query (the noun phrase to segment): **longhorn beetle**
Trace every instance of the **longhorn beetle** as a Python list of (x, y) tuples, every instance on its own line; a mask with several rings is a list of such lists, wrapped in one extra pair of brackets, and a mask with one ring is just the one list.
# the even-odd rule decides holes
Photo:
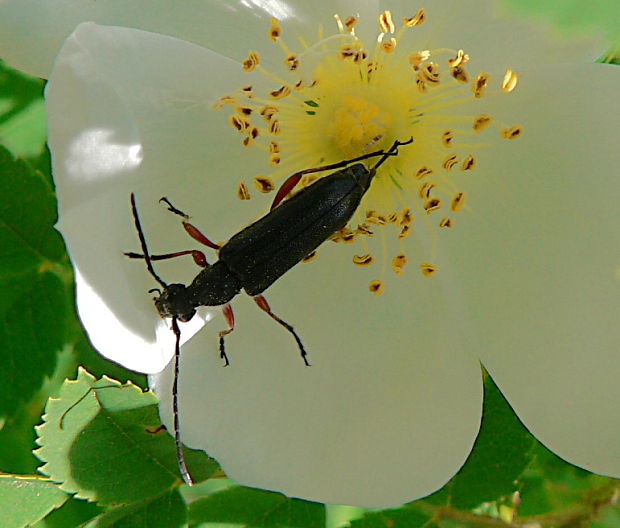
[[(194, 484), (185, 463), (180, 436), (178, 405), (178, 388), (180, 345), (180, 329), (178, 323), (192, 320), (198, 306), (222, 306), (229, 328), (219, 332), (220, 355), (227, 366), (229, 362), (225, 352), (224, 337), (234, 330), (234, 316), (229, 301), (243, 289), (253, 297), (258, 306), (293, 335), (305, 364), (309, 366), (306, 351), (301, 340), (292, 326), (273, 313), (262, 292), (337, 231), (346, 225), (356, 210), (375, 176), (377, 169), (388, 157), (397, 155), (399, 146), (413, 143), (413, 138), (405, 142), (395, 141), (387, 152), (382, 150), (330, 165), (304, 170), (294, 174), (286, 180), (277, 193), (269, 213), (236, 234), (222, 246), (215, 244), (188, 222), (189, 217), (177, 208), (165, 197), (160, 200), (166, 203), (170, 211), (182, 217), (184, 228), (192, 238), (219, 251), (219, 260), (211, 265), (202, 252), (194, 250), (158, 255), (149, 254), (138, 213), (134, 193), (131, 194), (131, 208), (143, 254), (127, 252), (126, 256), (145, 260), (148, 271), (161, 287), (149, 290), (159, 295), (153, 299), (161, 318), (172, 318), (171, 328), (176, 338), (173, 390), (173, 410), (174, 432), (179, 468), (184, 481), (189, 485)], [(167, 284), (155, 272), (152, 262), (189, 254), (203, 268), (189, 286), (177, 283)], [(287, 200), (283, 200), (305, 174), (347, 167), (318, 180)], [(379, 156), (380, 160), (369, 170), (360, 161)]]

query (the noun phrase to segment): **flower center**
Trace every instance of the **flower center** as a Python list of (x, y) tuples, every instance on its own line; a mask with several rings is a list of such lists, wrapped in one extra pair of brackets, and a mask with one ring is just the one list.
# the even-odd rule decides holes
[[(319, 40), (313, 45), (304, 44), (300, 54), (291, 51), (281, 38), (282, 29), (275, 18), (267, 34), (284, 52), (284, 76), (264, 69), (258, 53), (250, 51), (242, 66), (252, 76), (265, 76), (277, 86), (266, 94), (255, 93), (252, 83), (242, 87), (236, 94), (223, 96), (216, 104), (216, 109), (228, 105), (232, 110), (228, 121), (242, 136), (242, 145), (263, 148), (273, 169), (271, 174), (255, 176), (254, 185), (262, 192), (272, 192), (276, 187), (274, 181), (305, 169), (331, 164), (390, 147), (395, 140), (405, 141), (413, 137), (413, 144), (403, 148), (380, 167), (370, 188), (349, 226), (334, 234), (331, 240), (346, 243), (360, 240), (364, 253), (352, 255), (353, 264), (365, 269), (375, 262), (374, 253), (390, 251), (393, 257), (383, 260), (382, 277), (388, 260), (394, 273), (401, 274), (409, 260), (404, 241), (410, 234), (416, 217), (427, 228), (451, 228), (459, 211), (465, 206), (466, 194), (461, 185), (477, 164), (476, 150), (489, 142), (489, 130), (500, 128), (496, 138), (515, 139), (523, 131), (519, 125), (508, 126), (496, 123), (489, 114), (479, 111), (472, 112), (472, 104), (492, 93), (511, 92), (517, 84), (517, 75), (508, 69), (499, 87), (492, 88), (489, 74), (483, 72), (471, 78), (465, 67), (470, 57), (462, 50), (418, 48), (409, 37), (427, 17), (423, 8), (413, 16), (404, 18), (401, 28), (397, 31), (390, 12), (386, 10), (377, 17), (380, 32), (375, 44), (368, 49), (355, 34), (356, 17), (335, 17), (339, 32), (325, 38), (319, 30)], [(422, 276), (433, 276), (438, 269), (431, 249), (430, 254), (418, 257)], [(383, 279), (372, 278), (369, 282), (369, 291), (379, 295), (384, 289)], [(241, 182), (236, 191), (240, 199), (249, 199), (247, 183)], [(310, 185), (321, 174), (313, 173), (303, 177), (298, 187)], [(394, 250), (384, 241), (390, 230), (398, 247)], [(384, 239), (378, 244), (374, 236), (380, 228)]]
[(351, 158), (361, 153), (365, 153), (376, 142), (386, 135), (392, 123), (392, 116), (390, 112), (383, 110), (369, 98), (352, 95), (344, 95), (340, 104), (335, 107), (332, 113), (334, 119), (326, 125), (325, 134), (333, 140), (335, 146), (342, 151), (345, 157)]

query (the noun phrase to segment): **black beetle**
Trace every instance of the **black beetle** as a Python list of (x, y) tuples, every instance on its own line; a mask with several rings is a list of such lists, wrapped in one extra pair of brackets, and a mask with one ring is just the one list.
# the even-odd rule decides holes
[[(130, 194), (132, 211), (143, 254), (127, 252), (127, 257), (144, 259), (150, 273), (164, 290), (149, 290), (159, 292), (154, 299), (155, 305), (162, 318), (172, 318), (172, 329), (176, 337), (173, 391), (173, 406), (175, 437), (180, 470), (185, 482), (192, 485), (192, 480), (185, 465), (180, 438), (178, 416), (177, 386), (180, 350), (180, 332), (178, 321), (187, 322), (195, 315), (197, 306), (222, 306), (229, 328), (219, 333), (220, 356), (229, 364), (224, 345), (224, 336), (234, 330), (234, 317), (229, 301), (243, 289), (254, 298), (258, 306), (294, 336), (305, 364), (309, 365), (305, 348), (293, 327), (273, 313), (267, 301), (261, 294), (273, 283), (336, 232), (348, 223), (369, 188), (379, 166), (390, 156), (396, 155), (398, 147), (413, 142), (413, 138), (405, 142), (395, 141), (387, 152), (382, 150), (364, 155), (354, 159), (295, 173), (282, 185), (275, 198), (270, 212), (236, 234), (225, 244), (220, 247), (212, 242), (188, 221), (189, 217), (173, 206), (167, 198), (162, 198), (170, 211), (183, 217), (185, 230), (196, 240), (219, 251), (219, 260), (210, 266), (202, 252), (193, 250), (161, 255), (149, 255), (137, 210), (134, 193)], [(192, 253), (195, 262), (203, 267), (191, 284), (166, 284), (154, 271), (151, 261), (171, 258)], [(340, 168), (347, 167), (316, 181), (287, 200), (283, 201), (304, 174)], [(377, 156), (382, 157), (371, 169), (367, 169), (360, 161)]]

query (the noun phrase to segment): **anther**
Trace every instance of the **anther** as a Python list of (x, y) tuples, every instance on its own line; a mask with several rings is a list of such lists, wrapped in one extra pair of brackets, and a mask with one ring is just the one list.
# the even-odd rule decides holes
[(303, 258), (302, 257), (302, 262), (307, 263), (305, 262), (309, 262), (313, 260), (317, 257), (318, 253), (317, 250), (314, 250)]
[(430, 263), (426, 262), (421, 262), (420, 265), (421, 271), (423, 275), (428, 276), (435, 274), (438, 268), (434, 265)]
[(465, 52), (462, 49), (458, 50), (457, 55), (455, 58), (448, 59), (448, 65), (454, 68), (457, 67), (461, 66), (465, 64), (469, 61), (469, 55), (464, 53)]
[(401, 212), (401, 217), (399, 221), (399, 225), (404, 226), (410, 225), (411, 224), (413, 220), (413, 216), (411, 212), (410, 208), (406, 207)]
[(272, 180), (267, 176), (256, 176), (254, 179), (254, 185), (260, 192), (264, 193), (268, 193), (274, 190), (275, 186)]
[(229, 123), (240, 132), (242, 132), (250, 126), (250, 122), (246, 119), (238, 115), (234, 114), (229, 117)]
[(395, 31), (395, 27), (391, 15), (390, 11), (386, 10), (379, 15), (378, 22), (380, 28), (383, 33), (389, 33), (393, 34)]
[(369, 291), (376, 295), (381, 295), (384, 291), (384, 285), (383, 281), (379, 280), (374, 280), (369, 283)]
[(393, 52), (396, 46), (396, 39), (392, 37), (388, 40), (381, 43), (381, 47), (386, 53), (390, 53)]
[(271, 26), (267, 34), (272, 41), (275, 42), (280, 35), (281, 33), (281, 27), (279, 23), (278, 19), (272, 17), (271, 20)]
[(408, 260), (404, 253), (399, 253), (393, 258), (392, 263), (392, 268), (395, 273), (399, 275), (403, 273), (403, 269), (406, 264)]
[(490, 115), (486, 114), (482, 114), (475, 117), (472, 127), (476, 132), (480, 132), (482, 130), (486, 128), (490, 125), (492, 119)]
[(355, 25), (358, 21), (358, 18), (357, 18), (353, 16), (348, 16), (344, 21), (344, 26), (350, 31), (352, 30)]
[(443, 228), (444, 227), (450, 228), (453, 224), (453, 220), (447, 216), (440, 221), (439, 226)]
[(268, 148), (270, 154), (278, 153), (280, 152), (280, 148), (279, 144), (275, 141), (270, 141)]
[(242, 181), (243, 182), (240, 182), (237, 188), (237, 197), (241, 200), (249, 200), (251, 197), (247, 188), (246, 184)]
[(419, 78), (423, 79), (423, 81), (432, 84), (438, 84), (440, 79), (439, 78), (439, 64), (432, 62), (430, 62), (422, 68), (418, 74)]
[(429, 198), (432, 190), (435, 186), (434, 182), (427, 182), (421, 183), (418, 189), (418, 194), (420, 198)]
[(419, 70), (421, 64), (430, 58), (431, 54), (429, 50), (424, 50), (411, 54), (408, 58), (409, 62), (413, 67), (415, 71)]
[(468, 170), (472, 170), (475, 167), (476, 161), (475, 157), (473, 155), (469, 155), (465, 158), (464, 158), (460, 166), (460, 169), (464, 171)]
[(469, 82), (469, 76), (467, 72), (463, 66), (457, 66), (451, 68), (451, 73), (452, 77), (462, 84), (465, 84)]
[(407, 17), (403, 18), (403, 22), (405, 26), (410, 27), (416, 26), (421, 24), (425, 21), (426, 17), (424, 8), (420, 8), (417, 12), (413, 17)]
[(372, 255), (367, 253), (368, 254), (360, 255), (354, 255), (352, 261), (353, 259), (353, 263), (359, 266), (367, 266), (371, 264), (374, 260), (374, 259)]
[(260, 109), (260, 113), (264, 118), (266, 121), (270, 122), (274, 114), (278, 112), (278, 108), (274, 106), (268, 105), (266, 105)]
[(280, 127), (278, 121), (274, 119), (270, 122), (269, 129), (270, 134), (275, 135), (279, 135), (280, 133)]
[(271, 166), (276, 166), (280, 164), (281, 159), (279, 154), (274, 153), (269, 156), (269, 162)]
[(356, 230), (356, 234), (370, 236), (374, 236), (374, 233), (366, 223), (361, 223), (363, 224), (358, 224), (358, 226)]
[(418, 179), (422, 179), (429, 175), (433, 173), (432, 169), (429, 168), (425, 166), (422, 166), (416, 173), (416, 178)]
[(447, 147), (451, 146), (454, 136), (453, 132), (449, 130), (447, 130), (442, 133), (442, 141), (443, 145)]
[(223, 96), (212, 106), (216, 109), (220, 109), (223, 105), (230, 104), (234, 104), (237, 102), (235, 98), (231, 96)]
[(465, 199), (465, 195), (466, 196), (464, 192), (457, 192), (453, 198), (452, 197), (451, 206), (451, 210), (455, 212), (459, 211), (462, 207), (464, 203)]
[(438, 210), (441, 206), (441, 200), (438, 198), (430, 198), (425, 201), (425, 202), (423, 206), (427, 214), (429, 214), (433, 211)]
[(514, 139), (520, 136), (522, 132), (522, 127), (519, 125), (515, 125), (509, 128), (504, 128), (500, 130), (501, 136), (507, 139)]
[(411, 231), (411, 227), (412, 226), (408, 225), (403, 226), (403, 227), (398, 235), (398, 239), (401, 240), (405, 238), (410, 234)]
[(507, 69), (504, 76), (502, 83), (502, 90), (507, 93), (513, 91), (517, 84), (518, 78), (515, 72), (511, 69)]
[(289, 71), (294, 71), (298, 68), (299, 64), (299, 59), (298, 59), (296, 54), (292, 53), (291, 53), (284, 59), (284, 63), (288, 66)]
[(442, 165), (446, 170), (450, 170), (458, 163), (457, 156), (456, 154), (451, 154), (443, 161)]
[(480, 73), (476, 78), (472, 86), (472, 90), (474, 93), (474, 97), (478, 98), (482, 97), (491, 76), (487, 73)]
[(257, 52), (251, 51), (248, 54), (248, 58), (242, 61), (243, 70), (249, 72), (255, 69), (255, 68), (259, 63), (259, 56)]
[(269, 93), (270, 98), (275, 100), (280, 99), (281, 99), (287, 96), (291, 93), (291, 89), (288, 86), (284, 85), (283, 86), (276, 90), (274, 90), (270, 92)]

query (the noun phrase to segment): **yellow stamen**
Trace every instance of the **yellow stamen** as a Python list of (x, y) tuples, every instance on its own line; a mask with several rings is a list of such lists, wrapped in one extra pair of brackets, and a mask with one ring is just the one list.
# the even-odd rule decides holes
[(383, 50), (387, 53), (389, 53), (393, 52), (396, 47), (396, 43), (397, 43), (396, 39), (392, 37), (390, 40), (382, 42), (381, 46)]
[(317, 250), (314, 250), (303, 258), (302, 261), (303, 263), (309, 262), (313, 260), (317, 257), (318, 253)]
[(465, 193), (463, 192), (459, 192), (455, 194), (455, 195), (452, 199), (451, 206), (451, 210), (455, 212), (459, 211), (462, 207), (464, 203), (465, 199)]
[(420, 8), (417, 12), (413, 17), (407, 18), (408, 17), (403, 18), (403, 22), (405, 26), (410, 27), (416, 26), (422, 24), (426, 18), (425, 12), (424, 8)]
[(462, 49), (458, 50), (457, 55), (455, 58), (448, 59), (448, 64), (453, 68), (458, 67), (463, 65), (469, 61), (469, 55), (464, 53), (465, 52)]
[(268, 34), (269, 37), (271, 41), (275, 42), (277, 40), (281, 33), (281, 27), (279, 23), (278, 19), (272, 17), (271, 20), (271, 26), (267, 34)]
[(256, 176), (254, 179), (254, 185), (260, 192), (264, 193), (268, 193), (272, 191), (275, 187), (273, 181), (267, 176)]
[(289, 95), (290, 95), (291, 91), (290, 87), (289, 87), (285, 85), (282, 86), (276, 90), (271, 91), (269, 94), (270, 98), (275, 100), (284, 98), (285, 97)]
[(378, 19), (378, 23), (380, 28), (383, 33), (388, 33), (393, 34), (395, 31), (395, 27), (391, 15), (390, 11), (387, 10), (380, 14)]
[(476, 78), (472, 86), (472, 90), (474, 93), (474, 97), (478, 98), (482, 97), (487, 86), (490, 78), (489, 74), (485, 73), (480, 73)]
[(359, 266), (366, 266), (370, 265), (373, 261), (374, 259), (372, 255), (368, 253), (367, 254), (361, 255), (354, 255), (353, 258), (353, 263)]
[(253, 51), (249, 51), (248, 58), (243, 61), (242, 64), (244, 71), (249, 72), (254, 70), (259, 63), (259, 54)]
[(509, 128), (505, 128), (501, 129), (500, 134), (501, 132), (501, 136), (507, 139), (514, 139), (520, 136), (522, 132), (522, 127), (519, 125), (515, 125)]
[(460, 169), (464, 171), (468, 170), (472, 170), (475, 166), (475, 162), (476, 162), (475, 158), (473, 155), (469, 155), (465, 158), (464, 158), (461, 164)]
[(431, 276), (436, 273), (436, 272), (438, 268), (434, 265), (428, 262), (421, 262), (420, 265), (421, 271), (424, 276)]
[(480, 132), (482, 130), (486, 128), (490, 125), (492, 119), (490, 115), (482, 114), (475, 117), (473, 124), (473, 128), (476, 132)]
[(240, 200), (249, 200), (251, 197), (247, 188), (246, 184), (242, 181), (243, 182), (240, 182), (237, 188), (237, 195)]
[(381, 295), (384, 291), (384, 285), (383, 281), (379, 280), (372, 280), (369, 285), (369, 289), (373, 294), (377, 295)]
[(399, 275), (403, 273), (403, 269), (406, 264), (408, 259), (404, 253), (399, 253), (393, 258), (392, 263), (392, 268), (395, 273)]
[(513, 91), (517, 84), (518, 78), (515, 72), (511, 69), (507, 69), (502, 82), (502, 90), (507, 93)]

